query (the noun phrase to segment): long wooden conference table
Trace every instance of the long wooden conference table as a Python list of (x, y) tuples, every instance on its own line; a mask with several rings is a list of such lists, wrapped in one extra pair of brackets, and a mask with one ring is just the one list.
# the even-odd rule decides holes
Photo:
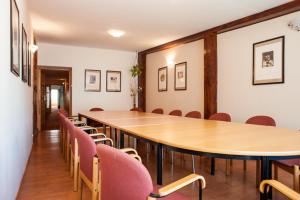
[[(279, 160), (300, 157), (300, 134), (299, 132), (281, 128), (253, 125), (230, 122), (225, 122), (173, 116), (133, 111), (89, 111), (79, 113), (79, 117), (84, 117), (88, 121), (92, 120), (103, 124), (106, 131), (105, 126), (109, 126), (120, 131), (120, 148), (124, 148), (124, 134), (156, 144), (157, 152), (157, 184), (161, 185), (163, 182), (163, 148), (167, 148), (175, 151), (197, 155), (201, 155), (209, 157), (230, 159), (251, 160), (261, 160), (261, 180), (272, 179), (272, 160)], [(267, 199), (271, 197), (271, 192), (267, 195), (261, 195), (261, 199)]]

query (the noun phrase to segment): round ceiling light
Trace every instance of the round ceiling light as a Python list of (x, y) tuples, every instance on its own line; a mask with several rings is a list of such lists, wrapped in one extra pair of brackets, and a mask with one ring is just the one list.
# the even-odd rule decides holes
[(108, 33), (113, 37), (117, 37), (116, 38), (122, 37), (125, 33), (124, 31), (113, 29), (109, 30), (108, 29)]

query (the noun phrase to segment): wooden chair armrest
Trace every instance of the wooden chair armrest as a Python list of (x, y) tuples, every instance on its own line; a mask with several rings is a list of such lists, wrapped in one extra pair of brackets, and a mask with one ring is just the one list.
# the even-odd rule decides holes
[(113, 146), (113, 142), (112, 139), (108, 138), (101, 138), (99, 139), (94, 139), (94, 141), (97, 145), (97, 143), (109, 141), (111, 146)]
[(89, 134), (89, 136), (94, 137), (102, 136), (102, 137), (106, 138), (106, 135), (102, 133), (96, 133), (94, 134)]
[(260, 187), (260, 192), (263, 193), (266, 191), (267, 191), (270, 189), (270, 185), (272, 187), (290, 199), (295, 200), (300, 200), (300, 194), (290, 188), (278, 181), (274, 180), (265, 180), (261, 182)]
[(136, 159), (140, 162), (142, 163), (142, 160), (140, 156), (135, 154), (128, 154), (131, 156)]
[(151, 197), (160, 198), (168, 195), (190, 184), (196, 181), (199, 181), (200, 186), (199, 187), (200, 191), (206, 187), (206, 182), (203, 176), (201, 176), (197, 174), (191, 174), (187, 176), (174, 182), (159, 189), (158, 194), (150, 194)]
[(73, 123), (76, 127), (76, 125), (87, 126), (85, 122), (81, 121), (73, 121)]
[(135, 153), (133, 154), (138, 155), (138, 153), (135, 149), (131, 148), (124, 148), (119, 150), (125, 153), (129, 153), (127, 154), (131, 153)]

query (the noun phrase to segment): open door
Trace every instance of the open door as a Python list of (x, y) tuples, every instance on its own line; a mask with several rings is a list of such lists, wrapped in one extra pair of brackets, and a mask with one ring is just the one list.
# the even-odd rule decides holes
[(40, 67), (41, 71), (41, 99), (40, 103), (41, 117), (41, 124), (42, 130), (55, 130), (59, 129), (59, 126), (57, 116), (58, 111), (60, 108), (65, 109), (68, 113), (72, 113), (71, 107), (72, 103), (71, 85), (72, 79), (71, 80), (72, 74), (72, 69), (63, 67)]

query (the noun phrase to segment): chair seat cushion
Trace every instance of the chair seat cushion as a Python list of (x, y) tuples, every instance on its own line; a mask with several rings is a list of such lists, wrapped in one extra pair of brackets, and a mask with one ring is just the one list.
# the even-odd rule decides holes
[[(179, 192), (175, 192), (173, 193), (172, 193), (169, 195), (160, 199), (164, 200), (187, 200), (191, 199), (185, 196)], [(154, 189), (153, 193), (158, 194), (159, 187), (160, 188), (164, 186), (153, 185), (153, 189)]]
[(291, 167), (294, 167), (292, 166), (296, 165), (300, 166), (300, 158), (295, 158), (297, 159), (292, 159), (282, 160), (278, 160), (277, 162), (284, 165)]

